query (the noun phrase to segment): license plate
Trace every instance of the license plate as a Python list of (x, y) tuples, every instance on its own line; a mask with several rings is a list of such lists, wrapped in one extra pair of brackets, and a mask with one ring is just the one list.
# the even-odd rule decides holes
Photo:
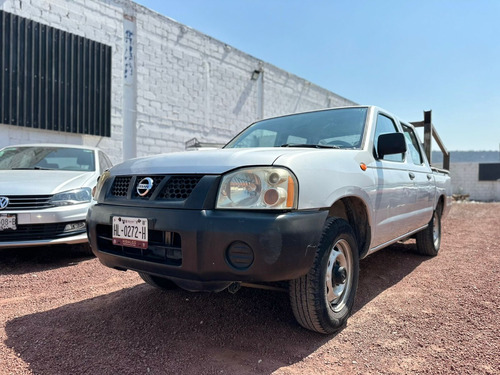
[(117, 217), (113, 217), (113, 244), (123, 246), (144, 249), (148, 249), (148, 220), (144, 218)]
[(17, 215), (15, 214), (0, 214), (0, 231), (9, 230), (16, 230), (17, 228)]

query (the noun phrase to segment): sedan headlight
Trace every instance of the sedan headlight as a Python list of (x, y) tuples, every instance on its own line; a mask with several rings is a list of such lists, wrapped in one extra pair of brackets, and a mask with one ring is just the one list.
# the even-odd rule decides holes
[(52, 197), (50, 201), (53, 205), (58, 206), (62, 206), (78, 204), (87, 203), (91, 202), (92, 198), (91, 189), (87, 187), (81, 188), (56, 194)]
[(274, 167), (255, 167), (240, 169), (228, 174), (223, 177), (219, 190), (217, 199), (216, 208), (223, 209), (294, 209), (297, 205), (297, 197), (298, 187), (296, 178), (290, 171), (284, 168)]

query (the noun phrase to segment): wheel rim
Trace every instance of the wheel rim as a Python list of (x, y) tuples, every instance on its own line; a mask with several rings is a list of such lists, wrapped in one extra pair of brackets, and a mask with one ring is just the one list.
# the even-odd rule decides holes
[(328, 260), (326, 274), (326, 295), (327, 301), (333, 311), (336, 312), (340, 311), (345, 305), (349, 296), (352, 282), (352, 275), (353, 271), (352, 262), (351, 248), (348, 242), (344, 239), (340, 239), (331, 248)]
[(433, 238), (434, 246), (436, 249), (439, 248), (440, 242), (440, 221), (437, 212), (434, 213), (433, 222)]

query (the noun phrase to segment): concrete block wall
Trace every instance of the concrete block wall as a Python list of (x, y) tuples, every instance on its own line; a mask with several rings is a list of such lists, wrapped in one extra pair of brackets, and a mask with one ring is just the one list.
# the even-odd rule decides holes
[(479, 163), (452, 163), (450, 166), (450, 173), (452, 185), (452, 194), (469, 194), (471, 200), (482, 201), (500, 201), (500, 181), (479, 181)]
[[(0, 0), (0, 9), (112, 46), (112, 99), (111, 138), (80, 135), (59, 132), (27, 129), (15, 126), (0, 125), (0, 146), (18, 143), (56, 142), (97, 146), (107, 152), (115, 163), (130, 157), (185, 150), (185, 141), (195, 137), (204, 142), (224, 143), (250, 123), (260, 118), (300, 111), (354, 104), (349, 100), (247, 54), (175, 21), (128, 0)], [(252, 79), (252, 73), (256, 70), (261, 72), (258, 79)]]

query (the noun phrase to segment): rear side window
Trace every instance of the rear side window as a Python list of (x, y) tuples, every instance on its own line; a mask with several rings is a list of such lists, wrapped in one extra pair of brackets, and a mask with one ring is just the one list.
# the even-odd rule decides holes
[[(379, 113), (377, 116), (377, 121), (374, 140), (374, 151), (375, 155), (377, 151), (378, 139), (381, 134), (396, 133), (399, 131), (398, 130), (393, 120), (388, 117), (384, 115)], [(402, 162), (404, 159), (404, 154), (403, 153), (399, 154), (393, 154), (384, 156), (383, 160), (398, 162)]]

